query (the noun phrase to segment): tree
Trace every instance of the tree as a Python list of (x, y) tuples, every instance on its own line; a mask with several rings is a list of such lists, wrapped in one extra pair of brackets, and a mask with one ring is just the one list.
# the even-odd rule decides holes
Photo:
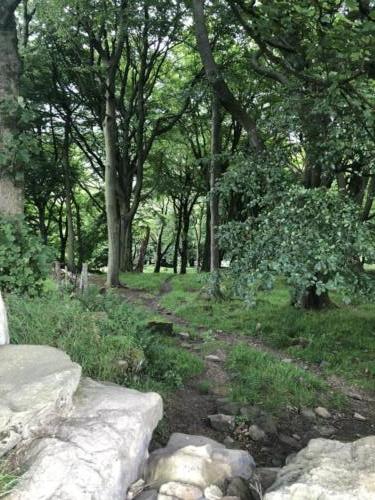
[(12, 215), (23, 214), (23, 173), (17, 157), (17, 147), (15, 143), (15, 137), (18, 131), (17, 120), (17, 114), (19, 91), (20, 62), (18, 53), (15, 11), (21, 0), (3, 0), (0, 6), (0, 144), (1, 148), (0, 159), (0, 213)]

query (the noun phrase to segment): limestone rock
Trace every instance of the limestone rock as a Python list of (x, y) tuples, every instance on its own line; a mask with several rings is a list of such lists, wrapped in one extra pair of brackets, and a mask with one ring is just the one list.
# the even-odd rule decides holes
[(307, 447), (300, 451), (291, 462), (279, 471), (276, 481), (264, 496), (265, 500), (289, 500), (294, 499), (323, 500), (373, 500), (375, 496), (375, 436), (370, 436), (358, 440), (352, 443), (343, 443), (338, 441), (322, 439), (315, 439), (310, 441)]
[(314, 410), (316, 414), (317, 415), (322, 418), (327, 419), (331, 418), (331, 414), (330, 413), (326, 408), (322, 407), (318, 407)]
[(34, 440), (24, 451), (21, 463), (26, 469), (26, 473), (21, 477), (16, 489), (6, 500), (123, 500), (130, 485), (139, 477), (148, 453), (148, 446), (154, 429), (162, 416), (162, 404), (160, 396), (154, 393), (144, 394), (111, 384), (99, 383), (86, 378), (80, 385), (74, 403), (74, 408), (69, 417), (58, 422), (50, 436)]
[(223, 496), (223, 494), (221, 490), (218, 486), (214, 485), (211, 485), (204, 489), (204, 498), (207, 500), (220, 500)]
[(316, 415), (313, 410), (308, 408), (305, 408), (301, 410), (301, 415), (305, 418), (309, 420), (314, 420), (316, 419)]
[(157, 490), (153, 489), (149, 489), (151, 490), (146, 490), (144, 491), (136, 497), (136, 500), (157, 500), (158, 496), (158, 494)]
[(0, 456), (7, 452), (21, 440), (37, 435), (57, 417), (68, 415), (72, 408), (72, 399), (79, 383), (81, 372), (80, 366), (72, 362), (66, 354), (59, 350), (46, 346), (18, 345), (8, 345), (0, 347), (0, 434), (2, 438), (0, 442)]
[(218, 363), (223, 362), (224, 360), (220, 358), (220, 357), (216, 355), (210, 354), (211, 355), (206, 355), (205, 358), (208, 361), (210, 361)]
[(179, 482), (188, 482), (203, 489), (213, 484), (220, 486), (226, 480), (237, 476), (246, 479), (251, 479), (256, 464), (248, 452), (240, 450), (229, 450), (223, 445), (213, 440), (199, 436), (188, 436), (181, 434), (173, 434), (166, 448), (154, 451), (150, 456), (145, 471), (145, 481), (155, 487), (159, 487), (164, 483), (172, 481)]
[(213, 429), (223, 432), (228, 432), (234, 429), (235, 425), (235, 418), (233, 415), (217, 414), (215, 415), (209, 415), (208, 418)]
[(175, 482), (171, 482), (165, 483), (160, 487), (159, 492), (160, 493), (168, 496), (175, 497), (185, 500), (198, 500), (202, 498), (202, 490), (199, 488), (190, 484)]
[(10, 339), (9, 338), (7, 315), (5, 304), (4, 302), (0, 290), (0, 346), (6, 345), (9, 344)]

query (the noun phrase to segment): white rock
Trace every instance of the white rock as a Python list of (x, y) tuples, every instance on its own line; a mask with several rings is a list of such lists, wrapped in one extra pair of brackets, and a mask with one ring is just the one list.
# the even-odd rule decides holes
[(160, 396), (154, 393), (144, 394), (114, 385), (95, 382), (89, 379), (84, 379), (79, 388), (74, 403), (74, 409), (68, 418), (56, 423), (52, 436), (37, 439), (25, 450), (22, 464), (27, 470), (20, 480), (15, 491), (8, 496), (6, 500), (123, 500), (130, 485), (139, 477), (148, 453), (148, 446), (154, 429), (162, 416), (162, 402)]
[(0, 456), (10, 450), (18, 441), (37, 435), (57, 417), (68, 415), (72, 408), (72, 399), (79, 383), (81, 372), (80, 366), (72, 362), (68, 356), (63, 352), (48, 346), (16, 345), (8, 345), (0, 347), (0, 434), (3, 438), (0, 442)]
[(214, 485), (211, 485), (204, 489), (204, 495), (205, 499), (210, 500), (220, 500), (223, 496), (223, 494), (221, 490), (218, 486)]
[[(227, 479), (238, 476), (249, 480), (252, 476), (256, 464), (247, 451), (227, 449), (221, 444), (201, 436), (193, 436), (183, 439), (181, 434), (175, 434), (171, 439), (167, 447), (156, 451), (151, 454), (145, 470), (145, 481), (155, 487), (159, 487), (164, 483), (172, 481), (183, 482), (188, 482), (203, 489), (212, 484), (220, 485)], [(197, 442), (198, 446), (190, 445), (177, 448), (178, 444), (184, 442)]]
[(136, 500), (157, 500), (158, 496), (158, 494), (157, 490), (152, 489), (150, 490), (146, 490), (136, 497)]
[(145, 481), (143, 479), (139, 479), (139, 480), (132, 484), (129, 489), (127, 495), (127, 500), (132, 500), (140, 494), (144, 489), (146, 485)]
[[(199, 488), (190, 484), (175, 482), (171, 481), (162, 485), (160, 488), (159, 493), (173, 497), (175, 497), (186, 500), (198, 500), (202, 498), (202, 490)], [(186, 478), (187, 480), (190, 478)]]
[(367, 420), (366, 417), (365, 417), (359, 413), (355, 412), (353, 416), (354, 419), (361, 421), (365, 421)]
[(187, 446), (194, 446), (198, 447), (208, 445), (210, 445), (214, 448), (225, 449), (224, 445), (212, 439), (205, 436), (184, 434), (185, 433), (173, 433), (170, 437), (167, 446), (168, 450), (173, 451), (183, 448)]
[(220, 358), (220, 357), (216, 355), (210, 354), (211, 355), (206, 355), (205, 358), (207, 361), (210, 361), (219, 363), (224, 361)]
[(314, 410), (316, 414), (317, 415), (322, 418), (328, 419), (331, 418), (331, 414), (330, 413), (326, 408), (322, 407), (318, 407)]
[(342, 443), (338, 441), (322, 439), (315, 439), (310, 441), (307, 447), (299, 452), (292, 462), (280, 470), (276, 480), (263, 499), (266, 500), (374, 500), (375, 496), (375, 436), (368, 436), (352, 443)]
[(0, 346), (6, 345), (10, 343), (8, 327), (7, 314), (6, 308), (0, 290)]

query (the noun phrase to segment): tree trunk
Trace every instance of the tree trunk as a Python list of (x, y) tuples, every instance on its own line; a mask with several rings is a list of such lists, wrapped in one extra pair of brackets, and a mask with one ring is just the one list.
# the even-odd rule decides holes
[(203, 250), (202, 259), (201, 272), (210, 272), (210, 263), (211, 259), (210, 254), (211, 244), (210, 240), (211, 238), (210, 233), (211, 229), (210, 214), (210, 203), (208, 202), (206, 206), (206, 215), (205, 234), (205, 238)]
[(147, 226), (145, 235), (142, 241), (140, 248), (139, 257), (138, 262), (136, 267), (136, 271), (142, 273), (144, 269), (144, 266), (145, 258), (149, 242), (150, 236), (150, 228), (151, 227)]
[(64, 181), (65, 185), (65, 201), (67, 220), (66, 262), (67, 268), (71, 273), (75, 272), (75, 240), (72, 205), (72, 188), (71, 183), (70, 160), (69, 156), (70, 142), (70, 128), (71, 128), (69, 115), (67, 115), (65, 123), (63, 155)]
[(315, 285), (307, 288), (299, 299), (297, 304), (294, 304), (304, 309), (319, 310), (325, 309), (331, 307), (332, 303), (329, 297), (328, 293), (325, 292), (317, 296)]
[(180, 244), (180, 240), (182, 227), (182, 214), (181, 210), (178, 210), (177, 218), (177, 222), (175, 240), (174, 250), (173, 261), (173, 269), (175, 274), (179, 273), (178, 272), (178, 260)]
[(162, 252), (162, 246), (163, 236), (165, 224), (164, 225), (163, 221), (158, 235), (156, 248), (155, 259), (155, 264), (154, 273), (160, 273), (162, 257), (163, 257)]
[(105, 173), (105, 195), (107, 222), (108, 238), (108, 252), (107, 279), (106, 286), (113, 287), (119, 286), (120, 282), (119, 278), (120, 270), (120, 217), (116, 191), (117, 177), (116, 132), (116, 112), (114, 91), (112, 82), (107, 82), (106, 109), (106, 114), (103, 126), (106, 158)]
[(220, 177), (221, 163), (219, 156), (221, 153), (221, 127), (220, 102), (215, 92), (212, 98), (212, 120), (211, 143), (211, 152), (212, 156), (211, 160), (210, 177), (210, 212), (211, 216), (210, 227), (210, 271), (214, 272), (220, 269), (220, 256), (217, 236), (217, 232), (219, 225), (219, 196), (216, 190), (218, 178)]
[(183, 207), (182, 216), (181, 251), (181, 261), (180, 274), (186, 274), (188, 262), (188, 246), (189, 242), (188, 238), (189, 234), (190, 219), (187, 201)]
[[(15, 16), (14, 11), (20, 1), (4, 1), (0, 7), (0, 102), (6, 102), (8, 108), (10, 103), (14, 108), (14, 112), (9, 117), (8, 113), (0, 112), (0, 150), (6, 153), (6, 141), (15, 136), (17, 132), (17, 124), (15, 118), (18, 104), (20, 64), (17, 45), (17, 36)], [(23, 188), (23, 172), (19, 165), (14, 165), (11, 158), (9, 164), (2, 168), (3, 171), (0, 176), (0, 214), (11, 215), (16, 215), (23, 214), (24, 207)]]

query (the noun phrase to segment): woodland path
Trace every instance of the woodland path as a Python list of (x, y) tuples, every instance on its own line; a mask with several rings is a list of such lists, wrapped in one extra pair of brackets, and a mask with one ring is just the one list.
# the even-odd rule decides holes
[[(352, 441), (361, 437), (375, 434), (375, 394), (370, 394), (348, 384), (345, 380), (336, 376), (324, 377), (321, 369), (315, 365), (310, 365), (297, 359), (293, 359), (284, 352), (270, 347), (260, 340), (235, 333), (216, 330), (212, 332), (212, 337), (218, 344), (228, 347), (243, 342), (253, 349), (271, 354), (278, 359), (290, 363), (324, 378), (331, 388), (344, 394), (347, 398), (347, 405), (338, 413), (332, 412), (332, 419), (312, 421), (303, 417), (296, 408), (285, 408), (277, 418), (277, 435), (273, 436), (265, 442), (254, 442), (246, 434), (247, 427), (241, 426), (233, 433), (223, 433), (212, 429), (207, 416), (218, 413), (218, 400), (228, 395), (230, 377), (225, 368), (225, 348), (220, 348), (210, 353), (220, 358), (221, 362), (212, 361), (200, 352), (204, 341), (199, 335), (207, 331), (207, 327), (190, 325), (188, 321), (180, 317), (160, 304), (161, 297), (172, 290), (173, 274), (161, 284), (157, 293), (151, 293), (138, 288), (122, 287), (117, 289), (117, 293), (129, 302), (142, 307), (168, 322), (181, 327), (189, 327), (195, 330), (198, 335), (194, 340), (176, 337), (179, 347), (186, 349), (201, 357), (204, 362), (205, 368), (201, 375), (191, 379), (165, 401), (165, 418), (153, 447), (159, 447), (165, 443), (172, 432), (204, 435), (220, 441), (229, 436), (235, 440), (233, 446), (248, 449), (260, 466), (278, 466), (283, 465), (286, 457), (306, 445), (311, 438), (320, 436), (313, 429), (317, 423), (324, 427), (333, 427), (335, 431), (330, 438), (345, 441)], [(210, 381), (210, 389), (208, 394), (204, 394), (200, 388), (200, 383)], [(299, 436), (299, 440), (293, 439), (293, 443), (285, 442), (283, 437)], [(365, 422), (353, 417), (355, 413), (366, 416)]]

